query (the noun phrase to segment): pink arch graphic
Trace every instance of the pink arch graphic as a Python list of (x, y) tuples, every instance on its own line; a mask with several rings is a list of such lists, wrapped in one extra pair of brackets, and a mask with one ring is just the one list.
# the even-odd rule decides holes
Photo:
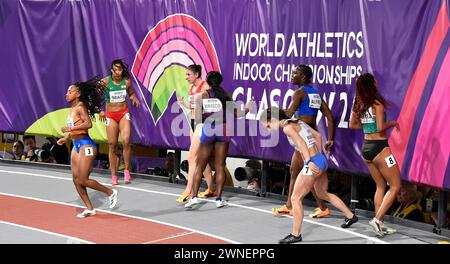
[[(178, 50), (185, 51), (189, 56), (193, 57), (195, 55), (192, 53), (198, 53), (205, 63), (207, 67), (207, 70), (213, 69), (212, 64), (208, 56), (207, 51), (202, 41), (192, 31), (186, 30), (181, 27), (176, 27), (174, 28), (170, 28), (167, 32), (163, 33), (156, 39), (152, 42), (145, 56), (138, 74), (138, 79), (142, 82), (149, 67), (150, 61), (156, 52), (164, 51), (169, 52), (168, 48), (165, 44), (165, 42), (182, 38), (188, 43), (177, 42), (183, 45), (174, 48), (174, 50)], [(189, 49), (187, 47), (192, 45), (195, 48)]]
[(145, 64), (142, 63), (144, 59), (148, 52), (149, 48), (153, 41), (153, 40), (158, 38), (161, 33), (171, 27), (181, 27), (188, 28), (197, 34), (202, 41), (203, 39), (202, 46), (206, 49), (208, 57), (212, 62), (213, 67), (212, 69), (216, 70), (220, 70), (216, 52), (210, 38), (205, 29), (196, 19), (191, 16), (184, 14), (174, 14), (158, 22), (156, 26), (151, 29), (145, 38), (140, 47), (134, 61), (132, 69), (133, 74), (136, 76), (138, 75), (141, 69)]
[[(156, 83), (149, 82), (150, 76), (153, 75), (154, 69), (157, 64), (162, 60), (164, 56), (173, 51), (185, 52), (188, 56), (192, 58), (193, 62), (202, 66), (202, 68), (208, 71), (212, 68), (211, 62), (208, 60), (205, 61), (205, 66), (198, 52), (194, 49), (190, 43), (184, 40), (176, 39), (175, 40), (171, 40), (165, 44), (155, 53), (146, 67), (146, 72), (144, 80), (142, 82), (144, 85), (148, 83), (147, 88), (152, 87)], [(183, 46), (183, 49), (178, 49)]]

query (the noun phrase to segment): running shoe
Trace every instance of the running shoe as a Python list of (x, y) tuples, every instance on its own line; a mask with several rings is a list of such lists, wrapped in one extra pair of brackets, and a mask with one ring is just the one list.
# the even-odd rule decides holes
[(331, 213), (329, 209), (327, 207), (323, 212), (320, 208), (316, 208), (313, 213), (309, 214), (309, 217), (312, 218), (321, 218), (326, 217), (330, 215), (331, 215)]
[(228, 205), (228, 203), (224, 200), (220, 199), (216, 199), (215, 204), (216, 202), (216, 206), (217, 208), (221, 208)]
[(118, 177), (116, 176), (112, 176), (112, 185), (118, 185), (119, 184), (118, 181)]
[(95, 209), (91, 210), (89, 210), (85, 209), (82, 213), (78, 214), (77, 215), (78, 218), (86, 218), (86, 217), (95, 215), (96, 213)]
[(130, 171), (128, 170), (124, 170), (124, 176), (125, 184), (130, 184), (131, 182), (131, 178)]
[(197, 198), (198, 197), (194, 197), (189, 200), (188, 201), (185, 205), (184, 207), (187, 208), (191, 208), (196, 205), (200, 203), (199, 202)]
[(301, 234), (298, 236), (294, 236), (296, 235), (289, 234), (289, 235), (282, 239), (278, 241), (280, 245), (281, 244), (288, 244), (300, 242), (302, 241), (302, 237)]
[(369, 221), (369, 225), (372, 227), (374, 232), (376, 236), (380, 237), (384, 237), (384, 233), (382, 229), (382, 225), (383, 225), (382, 221), (380, 221), (374, 217), (373, 219)]
[(110, 209), (114, 208), (117, 202), (118, 191), (114, 189), (112, 189), (113, 193), (108, 197), (109, 199), (109, 203), (110, 203), (109, 207)]
[(292, 215), (292, 209), (289, 209), (285, 203), (284, 205), (278, 208), (272, 208), (272, 213), (277, 216), (286, 215)]
[(208, 190), (207, 188), (204, 192), (200, 192), (198, 195), (199, 198), (204, 198), (215, 197), (217, 195), (216, 192), (212, 191), (208, 188)]
[(383, 221), (382, 223), (382, 227), (381, 225), (382, 230), (385, 235), (389, 235), (393, 234), (397, 232), (397, 230), (389, 227), (387, 226), (386, 225)]
[(358, 217), (354, 214), (353, 214), (352, 218), (348, 219), (350, 218), (345, 217), (344, 222), (341, 226), (343, 228), (348, 228), (353, 224), (359, 221)]
[(181, 204), (187, 201), (191, 198), (192, 198), (192, 195), (184, 192), (176, 199), (176, 202)]

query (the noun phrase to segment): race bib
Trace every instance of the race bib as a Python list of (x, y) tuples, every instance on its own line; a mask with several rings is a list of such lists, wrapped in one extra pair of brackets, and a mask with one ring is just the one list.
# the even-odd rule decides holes
[(190, 95), (189, 98), (189, 102), (191, 109), (194, 109), (195, 107), (194, 95)]
[(105, 121), (105, 125), (108, 126), (109, 126), (110, 122), (110, 118), (106, 118)]
[(110, 102), (113, 103), (117, 103), (124, 102), (126, 98), (126, 94), (127, 94), (126, 90), (121, 90), (117, 91), (110, 91)]
[(310, 167), (305, 165), (303, 168), (302, 173), (304, 176), (309, 176), (313, 175), (312, 171)]
[(394, 156), (392, 154), (390, 155), (389, 156), (385, 158), (386, 163), (388, 167), (389, 168), (395, 165), (396, 163)]
[(222, 110), (222, 105), (219, 99), (215, 98), (212, 98), (208, 99), (204, 99), (202, 100), (204, 113), (213, 113), (218, 112)]
[(320, 109), (322, 101), (320, 95), (318, 94), (308, 94), (309, 100), (309, 107), (315, 109)]
[(130, 117), (130, 113), (126, 113), (125, 116), (125, 117), (127, 120), (131, 120)]
[(74, 125), (73, 121), (73, 117), (68, 117), (66, 121), (68, 127), (73, 127)]
[(87, 147), (83, 150), (85, 151), (85, 156), (93, 156), (94, 152), (93, 153), (93, 148), (91, 147)]
[(373, 115), (373, 111), (371, 106), (364, 114), (364, 115), (361, 119), (361, 123), (364, 124), (374, 123), (375, 121), (375, 115)]

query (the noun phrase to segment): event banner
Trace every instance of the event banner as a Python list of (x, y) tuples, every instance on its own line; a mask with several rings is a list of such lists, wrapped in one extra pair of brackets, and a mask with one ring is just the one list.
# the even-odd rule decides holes
[[(163, 148), (188, 149), (190, 142), (190, 111), (178, 102), (179, 97), (187, 102), (189, 85), (186, 79), (186, 67), (192, 64), (202, 65), (202, 79), (211, 70), (221, 71), (224, 78), (222, 86), (241, 108), (253, 98), (251, 110), (245, 117), (227, 121), (231, 133), (230, 156), (289, 162), (293, 149), (282, 132), (269, 132), (257, 121), (260, 114), (269, 106), (287, 108), (297, 87), (289, 82), (295, 65), (308, 64), (313, 72), (311, 87), (316, 87), (333, 114), (335, 133), (334, 145), (329, 157), (330, 167), (353, 173), (367, 173), (367, 168), (361, 157), (362, 131), (349, 129), (349, 119), (355, 95), (355, 83), (358, 75), (368, 72), (375, 75), (380, 93), (388, 100), (387, 119), (399, 121), (400, 130), (388, 131), (389, 142), (404, 179), (450, 190), (449, 152), (450, 148), (450, 123), (444, 120), (449, 112), (450, 67), (448, 2), (444, 0), (325, 0), (321, 1), (299, 0), (294, 1), (282, 0), (120, 0), (58, 0), (52, 1), (0, 0), (0, 72), (3, 80), (0, 84), (0, 131), (60, 136), (69, 110), (65, 97), (68, 86), (79, 80), (85, 80), (96, 75), (107, 76), (113, 59), (122, 59), (129, 65), (133, 89), (141, 103), (140, 109), (129, 104), (132, 126), (132, 143)], [(105, 126), (97, 119), (89, 134), (97, 141), (106, 142)], [(320, 112), (317, 119), (319, 131), (328, 138), (327, 120)]]

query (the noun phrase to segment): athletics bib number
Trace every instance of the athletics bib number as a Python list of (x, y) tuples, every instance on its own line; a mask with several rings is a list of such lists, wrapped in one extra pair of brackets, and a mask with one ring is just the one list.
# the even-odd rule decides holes
[(93, 156), (94, 152), (93, 153), (93, 149), (92, 147), (88, 147), (84, 149), (85, 153), (85, 156)]
[(364, 114), (362, 118), (361, 117), (361, 122), (362, 124), (366, 124), (375, 123), (375, 118), (376, 118), (374, 114), (373, 113), (372, 107), (370, 107)]
[(105, 125), (108, 126), (109, 126), (110, 122), (110, 118), (106, 118), (105, 121)]
[(389, 168), (395, 165), (396, 163), (394, 156), (392, 154), (390, 155), (389, 156), (385, 158), (386, 163), (388, 167)]
[(218, 112), (222, 110), (222, 105), (219, 99), (215, 98), (210, 98), (212, 99), (204, 99), (202, 100), (203, 104), (203, 108), (205, 113), (213, 113)]
[(126, 98), (126, 90), (121, 90), (117, 91), (110, 91), (110, 102), (113, 103), (117, 103), (124, 102)]
[(312, 108), (316, 109), (320, 109), (322, 101), (320, 95), (318, 94), (308, 94), (309, 98), (309, 107)]
[(126, 113), (125, 116), (126, 119), (130, 121), (131, 120), (130, 115), (130, 113)]
[(303, 169), (303, 175), (307, 176), (311, 176), (312, 175), (312, 171), (310, 167), (308, 166), (304, 166)]

